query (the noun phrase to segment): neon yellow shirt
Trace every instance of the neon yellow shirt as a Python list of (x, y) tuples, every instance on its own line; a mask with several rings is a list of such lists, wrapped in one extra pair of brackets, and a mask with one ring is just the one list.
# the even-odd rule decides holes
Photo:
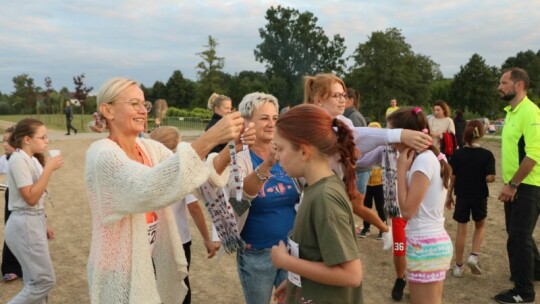
[(518, 169), (522, 160), (526, 156), (537, 163), (532, 170), (522, 182), (529, 185), (540, 186), (540, 108), (526, 97), (513, 109), (509, 106), (503, 108), (507, 113), (502, 134), (502, 169), (503, 181), (508, 184)]
[(399, 107), (397, 106), (395, 107), (388, 107), (386, 111), (386, 116), (388, 116), (393, 112), (399, 109)]

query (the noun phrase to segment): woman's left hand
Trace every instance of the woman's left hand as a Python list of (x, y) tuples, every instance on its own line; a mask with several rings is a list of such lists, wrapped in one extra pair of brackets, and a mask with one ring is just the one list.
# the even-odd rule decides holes
[(433, 140), (429, 134), (425, 134), (419, 131), (415, 131), (406, 129), (403, 129), (401, 135), (401, 142), (410, 147), (414, 149), (419, 151), (423, 151), (427, 149), (431, 145)]
[(276, 245), (272, 246), (271, 253), (272, 264), (277, 268), (284, 268), (285, 263), (286, 259), (290, 256), (288, 252), (287, 247), (283, 241), (280, 241), (278, 245)]
[(54, 238), (54, 231), (51, 226), (47, 223), (46, 225), (46, 229), (47, 239), (49, 240), (53, 240)]

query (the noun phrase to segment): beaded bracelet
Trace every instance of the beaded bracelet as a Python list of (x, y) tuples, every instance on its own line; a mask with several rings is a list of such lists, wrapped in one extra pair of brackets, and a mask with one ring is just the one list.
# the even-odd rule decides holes
[(256, 167), (254, 171), (256, 175), (259, 180), (259, 182), (263, 182), (267, 180), (268, 178), (267, 176), (263, 176), (259, 171), (259, 167), (260, 166)]

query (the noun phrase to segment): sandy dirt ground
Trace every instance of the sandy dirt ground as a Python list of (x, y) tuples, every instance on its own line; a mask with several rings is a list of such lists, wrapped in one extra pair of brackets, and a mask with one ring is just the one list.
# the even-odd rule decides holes
[[(91, 236), (91, 216), (84, 181), (84, 167), (86, 150), (92, 142), (107, 135), (105, 134), (81, 134), (65, 136), (64, 132), (50, 130), (50, 149), (60, 149), (64, 158), (64, 167), (54, 173), (48, 189), (53, 195), (54, 207), (47, 205), (48, 220), (55, 230), (55, 239), (50, 242), (50, 250), (58, 282), (50, 295), (50, 303), (89, 303), (86, 273), (86, 266)], [(494, 303), (493, 296), (500, 291), (511, 288), (506, 249), (506, 234), (504, 226), (503, 204), (497, 201), (496, 197), (502, 184), (501, 176), (497, 175), (496, 182), (490, 185), (489, 207), (485, 238), (480, 257), (485, 274), (478, 276), (472, 275), (467, 268), (462, 278), (453, 278), (449, 271), (444, 286), (443, 303)], [(192, 263), (190, 277), (193, 292), (192, 303), (244, 303), (242, 292), (236, 270), (235, 256), (224, 254), (219, 258), (208, 259), (200, 236), (190, 218), (193, 239), (192, 252)], [(390, 294), (395, 277), (391, 252), (382, 251), (382, 242), (376, 239), (377, 231), (372, 227), (372, 234), (364, 239), (358, 239), (364, 273), (363, 287), (365, 303), (393, 303)], [(15, 295), (22, 287), (22, 279), (10, 282), (0, 282), (0, 303), (5, 303)], [(495, 154), (497, 161), (497, 172), (500, 173), (500, 141), (487, 139), (484, 145)], [(450, 212), (446, 212), (446, 229), (455, 241), (456, 225)], [(467, 254), (470, 250), (473, 225), (469, 222), (469, 231), (465, 250)], [(536, 229), (535, 239), (538, 244), (540, 240), (540, 229)], [(409, 303), (408, 292), (406, 287), (403, 303)], [(185, 133), (184, 140), (192, 139), (194, 134)], [(0, 225), (0, 241), (3, 241), (3, 225)], [(536, 291), (540, 296), (540, 282), (535, 285)], [(10, 123), (0, 123), (0, 127), (7, 127)], [(0, 199), (3, 210), (3, 193)], [(0, 219), (3, 224), (3, 212), (1, 212)], [(0, 175), (0, 183), (5, 178)], [(360, 226), (362, 220), (357, 219)], [(0, 153), (4, 153), (0, 147)]]

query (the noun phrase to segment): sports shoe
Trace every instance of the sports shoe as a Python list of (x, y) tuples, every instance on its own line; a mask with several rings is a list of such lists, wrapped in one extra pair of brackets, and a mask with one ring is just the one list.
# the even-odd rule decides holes
[(396, 278), (394, 285), (392, 289), (392, 298), (396, 301), (397, 301), (401, 300), (403, 296), (403, 292), (406, 285), (406, 280), (403, 278)]
[(383, 233), (381, 232), (380, 231), (377, 237), (377, 240), (383, 240)]
[(362, 238), (366, 238), (369, 234), (370, 236), (370, 230), (368, 229), (362, 229), (362, 230), (358, 235), (358, 237)]
[(479, 261), (477, 257), (478, 256), (470, 255), (468, 259), (467, 264), (470, 268), (472, 273), (476, 275), (480, 275), (482, 274), (482, 270), (480, 266), (480, 265)]
[(461, 266), (457, 266), (459, 265), (455, 264), (452, 270), (452, 273), (454, 277), (458, 277), (459, 278), (463, 276), (463, 265)]
[(535, 303), (535, 297), (533, 296), (527, 296), (520, 294), (516, 291), (513, 289), (506, 291), (499, 294), (495, 296), (495, 300), (499, 303), (507, 304), (518, 303), (527, 304), (527, 303), (531, 304)]
[(393, 238), (392, 233), (391, 226), (389, 226), (389, 231), (387, 232), (383, 232), (382, 234), (383, 246), (383, 250), (386, 250), (384, 251), (391, 249), (393, 246)]

